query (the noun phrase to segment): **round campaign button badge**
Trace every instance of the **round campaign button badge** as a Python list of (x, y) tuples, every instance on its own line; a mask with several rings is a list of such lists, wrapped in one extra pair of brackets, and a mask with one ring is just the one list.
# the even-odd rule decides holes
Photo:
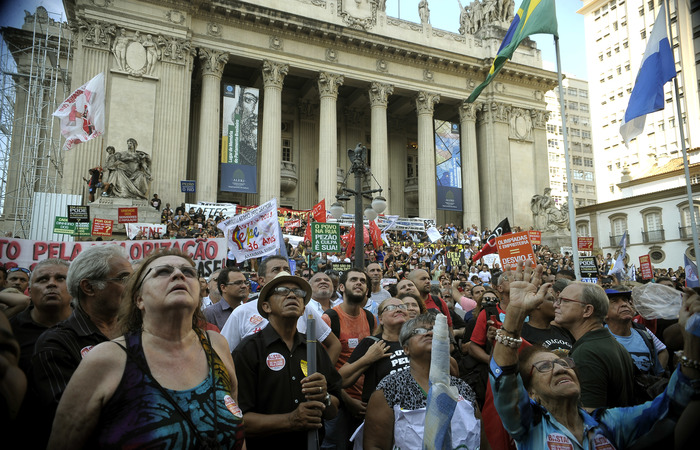
[(266, 363), (269, 369), (275, 371), (279, 371), (283, 369), (286, 363), (285, 358), (279, 353), (274, 352), (268, 355), (266, 359)]
[(230, 412), (235, 416), (239, 418), (242, 418), (242, 412), (232, 397), (228, 395), (225, 395), (224, 399), (225, 405)]

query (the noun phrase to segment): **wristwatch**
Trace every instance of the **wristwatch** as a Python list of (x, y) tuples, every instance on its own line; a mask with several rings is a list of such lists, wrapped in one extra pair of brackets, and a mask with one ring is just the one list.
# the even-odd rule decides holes
[(329, 407), (332, 405), (331, 398), (330, 394), (327, 392), (325, 397), (324, 402), (327, 407)]

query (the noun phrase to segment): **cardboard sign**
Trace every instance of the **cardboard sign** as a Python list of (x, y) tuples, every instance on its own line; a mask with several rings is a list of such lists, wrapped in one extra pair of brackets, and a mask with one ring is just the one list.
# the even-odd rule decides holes
[(91, 234), (98, 236), (112, 236), (113, 220), (108, 219), (94, 218), (92, 225), (92, 230)]
[(582, 277), (589, 277), (587, 278), (596, 277), (599, 275), (596, 261), (595, 257), (591, 256), (579, 256), (579, 266)]
[(515, 266), (518, 262), (530, 260), (535, 265), (537, 261), (528, 236), (528, 232), (513, 233), (503, 236), (496, 237), (496, 242), (500, 259), (504, 267), (506, 265)]
[(352, 267), (352, 263), (348, 262), (333, 262), (332, 265), (333, 270), (337, 271), (341, 273), (345, 272), (351, 269)]
[(594, 238), (592, 237), (578, 237), (577, 240), (577, 246), (579, 251), (592, 251), (594, 248)]
[(528, 233), (530, 240), (531, 244), (534, 245), (541, 245), (541, 231), (531, 230)]
[(341, 252), (340, 231), (340, 225), (336, 223), (331, 223), (311, 222), (312, 242), (312, 248), (314, 252)]
[(466, 260), (463, 252), (446, 252), (445, 257), (448, 262), (449, 260), (449, 265), (453, 267), (457, 267), (466, 264)]
[(67, 217), (63, 217), (57, 216), (55, 219), (53, 233), (56, 234), (62, 234), (73, 235), (75, 232), (75, 223), (69, 222)]
[(133, 224), (127, 224), (125, 227), (127, 235), (130, 239), (134, 239), (140, 232), (142, 236), (148, 239), (155, 238), (159, 238), (167, 233), (167, 226), (163, 224), (135, 223)]
[(652, 279), (654, 275), (653, 274), (653, 268), (649, 254), (639, 256), (641, 276), (642, 279)]
[(73, 235), (76, 236), (91, 236), (91, 224), (88, 220), (88, 222), (79, 222), (75, 223), (75, 229)]
[(89, 211), (89, 206), (77, 205), (68, 205), (68, 222), (90, 222)]
[(138, 207), (128, 207), (126, 208), (118, 208), (118, 223), (138, 223)]

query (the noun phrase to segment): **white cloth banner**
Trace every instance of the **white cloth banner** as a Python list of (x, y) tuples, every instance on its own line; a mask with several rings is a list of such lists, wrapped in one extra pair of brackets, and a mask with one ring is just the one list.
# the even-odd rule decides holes
[(188, 213), (192, 207), (195, 211), (195, 213), (200, 209), (202, 209), (202, 214), (207, 218), (211, 215), (215, 216), (220, 213), (225, 218), (231, 217), (235, 215), (237, 210), (237, 205), (230, 203), (201, 202), (196, 204), (190, 203), (185, 203), (185, 209)]
[(77, 144), (83, 143), (104, 133), (105, 111), (105, 90), (104, 73), (100, 73), (75, 91), (65, 100), (53, 114), (60, 119), (61, 134), (66, 138), (64, 148), (68, 150)]
[(229, 249), (229, 258), (234, 257), (238, 263), (251, 259), (278, 253), (280, 245), (278, 236), (277, 199), (273, 199), (258, 207), (223, 221), (218, 226), (225, 234)]
[(197, 267), (200, 276), (209, 276), (213, 272), (222, 268), (226, 253), (226, 243), (224, 238), (196, 239), (174, 239), (123, 241), (46, 241), (6, 238), (0, 238), (0, 262), (8, 269), (14, 267), (22, 267), (32, 270), (37, 262), (50, 258), (57, 258), (72, 262), (80, 253), (84, 249), (94, 245), (119, 245), (125, 248), (128, 259), (132, 262), (137, 262), (155, 250), (168, 249), (180, 250), (191, 256)]
[(130, 239), (134, 239), (140, 231), (142, 236), (148, 239), (153, 238), (157, 234), (159, 234), (158, 238), (164, 235), (167, 231), (167, 226), (164, 224), (136, 223), (126, 223), (125, 226), (127, 235)]

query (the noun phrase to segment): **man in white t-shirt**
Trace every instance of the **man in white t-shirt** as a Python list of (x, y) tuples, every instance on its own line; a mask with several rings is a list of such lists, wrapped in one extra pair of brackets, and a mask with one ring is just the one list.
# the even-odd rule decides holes
[[(233, 311), (221, 330), (221, 334), (228, 340), (230, 350), (233, 351), (240, 342), (246, 337), (261, 331), (269, 322), (258, 313), (257, 298), (240, 306)], [(305, 308), (305, 314), (297, 321), (297, 330), (301, 333), (306, 333), (308, 315), (313, 314), (314, 320), (317, 341), (322, 342), (328, 353), (331, 360), (335, 365), (341, 350), (341, 345), (339, 340), (331, 331), (330, 327), (323, 321), (322, 314), (307, 304)], [(258, 283), (262, 288), (267, 280), (271, 280), (281, 271), (289, 272), (289, 263), (285, 257), (278, 255), (273, 255), (263, 260), (258, 266)]]
[(318, 272), (312, 276), (309, 282), (312, 289), (312, 297), (308, 305), (312, 307), (321, 314), (343, 302), (342, 299), (330, 300), (334, 292), (335, 292), (333, 283), (330, 277), (326, 274), (322, 272)]
[[(367, 271), (370, 277), (372, 284), (372, 289), (371, 294), (364, 308), (369, 310), (376, 316), (378, 312), (378, 305), (382, 303), (385, 299), (390, 298), (391, 294), (386, 290), (382, 288), (381, 281), (383, 274), (382, 265), (376, 262), (372, 262), (367, 267)], [(371, 302), (373, 302), (375, 306), (368, 308)]]
[(482, 266), (481, 270), (478, 274), (479, 279), (484, 283), (490, 283), (490, 281), (492, 277), (491, 273), (488, 268), (486, 265)]

